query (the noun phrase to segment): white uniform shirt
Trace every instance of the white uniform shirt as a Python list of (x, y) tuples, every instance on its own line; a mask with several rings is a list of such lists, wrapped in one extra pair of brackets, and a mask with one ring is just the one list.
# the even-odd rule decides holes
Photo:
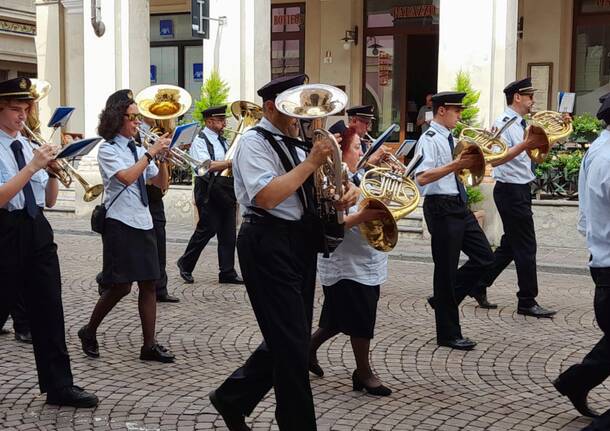
[[(417, 180), (417, 174), (428, 170), (434, 168), (440, 167), (449, 163), (453, 160), (453, 156), (449, 142), (450, 130), (436, 122), (432, 121), (430, 127), (427, 132), (420, 137), (415, 151), (423, 156), (419, 165), (415, 170), (416, 177), (416, 182), (423, 196), (434, 195), (459, 195), (455, 173), (450, 173), (436, 181), (422, 186)], [(454, 138), (454, 146), (456, 141)]]
[(605, 268), (610, 267), (610, 143), (610, 127), (597, 138), (583, 159), (579, 175), (579, 231), (584, 232), (586, 236), (587, 246), (592, 257), (589, 266), (597, 268)]
[[(11, 147), (12, 141), (19, 140), (22, 144), (22, 150), (26, 165), (32, 160), (33, 156), (32, 148), (28, 140), (18, 132), (15, 138), (10, 136), (0, 129), (0, 184), (5, 184), (19, 172), (15, 155)], [(49, 176), (42, 168), (31, 177), (30, 182), (37, 205), (40, 207), (45, 207), (45, 191)], [(21, 190), (6, 204), (2, 208), (11, 211), (24, 209), (25, 205), (25, 195)]]
[[(526, 184), (534, 180), (535, 176), (531, 168), (531, 160), (526, 151), (524, 151), (512, 160), (508, 162), (493, 168), (492, 176), (498, 181), (505, 183), (520, 184)], [(522, 142), (525, 134), (522, 124), (523, 117), (518, 114), (512, 108), (507, 107), (503, 114), (495, 121), (494, 126), (500, 129), (508, 121), (517, 116), (517, 120), (501, 134), (501, 138), (510, 148)]]
[[(233, 163), (234, 187), (237, 200), (241, 207), (242, 215), (254, 213), (247, 207), (256, 207), (255, 201), (256, 195), (276, 177), (286, 174), (286, 172), (277, 153), (263, 135), (253, 130), (249, 130), (241, 138), (234, 154)], [(287, 220), (300, 220), (304, 213), (303, 208), (297, 193), (293, 193), (274, 208), (266, 211), (272, 215)], [(289, 154), (281, 138), (282, 133), (264, 117), (257, 126), (276, 134), (276, 139), (281, 147)], [(300, 161), (304, 160), (307, 154), (301, 149), (297, 147), (296, 151)]]
[(203, 162), (208, 160), (221, 161), (225, 159), (225, 150), (219, 138), (219, 135), (206, 127), (202, 131), (211, 143), (214, 151), (214, 158), (212, 159), (204, 139), (198, 135), (192, 142), (189, 152), (190, 156), (199, 161)]
[[(322, 254), (318, 254), (318, 262), (317, 266), (321, 284), (325, 286), (330, 286), (344, 279), (352, 280), (365, 285), (375, 286), (387, 281), (387, 254), (372, 248), (361, 234), (359, 226), (354, 226), (346, 231), (342, 242), (328, 258), (324, 258)], [(350, 209), (349, 213), (354, 213), (359, 210), (357, 204)]]
[[(137, 179), (123, 191), (125, 185), (116, 178), (115, 173), (130, 168), (135, 164), (133, 153), (128, 146), (129, 139), (118, 134), (113, 140), (115, 144), (105, 141), (99, 145), (98, 161), (104, 187), (104, 204), (107, 209), (106, 217), (120, 221), (127, 225), (137, 229), (148, 230), (153, 228), (152, 219), (149, 208), (142, 203), (139, 185)], [(145, 181), (155, 177), (160, 171), (152, 160), (143, 173)], [(136, 146), (138, 160), (143, 156), (146, 150), (140, 146)], [(108, 208), (110, 204), (118, 193), (121, 193), (114, 203)]]

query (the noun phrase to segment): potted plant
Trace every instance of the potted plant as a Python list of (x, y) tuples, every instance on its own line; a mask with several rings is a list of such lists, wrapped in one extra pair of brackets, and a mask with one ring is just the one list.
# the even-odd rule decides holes
[(598, 137), (602, 130), (602, 122), (590, 113), (582, 113), (584, 114), (575, 116), (572, 122), (573, 132), (570, 138), (571, 141), (579, 144), (585, 148)]
[(468, 198), (468, 208), (472, 211), (480, 226), (484, 229), (484, 225), (485, 211), (482, 209), (480, 209), (478, 204), (484, 200), (484, 196), (483, 193), (478, 186), (467, 186), (466, 190)]

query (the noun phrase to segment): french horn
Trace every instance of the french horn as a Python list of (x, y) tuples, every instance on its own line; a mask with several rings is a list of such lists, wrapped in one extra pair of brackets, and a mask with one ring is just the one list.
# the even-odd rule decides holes
[[(536, 163), (541, 163), (546, 159), (552, 148), (556, 143), (565, 139), (571, 135), (573, 131), (573, 125), (569, 122), (565, 122), (561, 113), (547, 110), (537, 112), (527, 121), (528, 125), (526, 132), (525, 139), (527, 139), (530, 133), (534, 133), (544, 140), (543, 146), (532, 149), (528, 149), (527, 152), (531, 160)], [(538, 129), (538, 131), (533, 130)]]
[[(414, 211), (418, 206), (420, 199), (420, 194), (415, 182), (410, 178), (413, 163), (407, 167), (391, 153), (387, 153), (382, 156), (379, 166), (374, 166), (365, 173), (360, 184), (362, 198), (359, 204), (359, 209), (369, 208), (384, 211), (384, 216), (378, 219), (360, 224), (360, 233), (374, 249), (385, 252), (391, 251), (398, 242), (398, 228), (397, 221)], [(385, 140), (397, 129), (397, 125), (393, 124), (377, 138), (358, 164), (359, 169), (366, 166), (372, 154), (379, 149)]]

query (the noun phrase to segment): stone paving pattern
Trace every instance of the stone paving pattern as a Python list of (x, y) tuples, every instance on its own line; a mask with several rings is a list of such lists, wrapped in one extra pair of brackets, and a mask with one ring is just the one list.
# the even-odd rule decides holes
[[(592, 282), (587, 274), (540, 272), (540, 303), (559, 310), (554, 320), (539, 320), (516, 315), (516, 274), (508, 269), (489, 292), (492, 299), (501, 305), (498, 310), (481, 310), (469, 299), (461, 307), (463, 333), (480, 344), (469, 353), (436, 346), (433, 315), (424, 298), (431, 293), (432, 264), (407, 257), (390, 260), (388, 281), (382, 287), (375, 338), (372, 343), (372, 365), (384, 383), (395, 391), (390, 397), (378, 398), (352, 391), (350, 377), (355, 365), (348, 337), (338, 335), (319, 350), (319, 360), (326, 373), (324, 378), (311, 377), (319, 430), (520, 430), (578, 430), (588, 424), (550, 384), (559, 372), (582, 358), (601, 335), (594, 322)], [(208, 247), (194, 273), (195, 285), (183, 285), (174, 263), (185, 247), (181, 231), (187, 238), (191, 229), (171, 230), (168, 246), (170, 292), (180, 297), (180, 304), (158, 304), (158, 340), (177, 354), (176, 364), (145, 363), (138, 360), (141, 338), (136, 289), (113, 310), (98, 332), (101, 357), (93, 360), (82, 354), (76, 332), (86, 321), (98, 296), (94, 278), (101, 267), (101, 239), (86, 232), (87, 223), (59, 215), (52, 215), (62, 265), (63, 291), (67, 338), (76, 384), (96, 392), (102, 401), (96, 409), (58, 408), (44, 405), (45, 397), (38, 394), (32, 348), (16, 342), (11, 335), (0, 337), (0, 430), (87, 430), (92, 429), (155, 430), (227, 429), (207, 399), (207, 393), (243, 362), (262, 340), (243, 286), (218, 285), (215, 247)], [(247, 421), (256, 430), (277, 429), (274, 419), (274, 396), (271, 392)], [(606, 384), (591, 392), (591, 404), (601, 411), (608, 407), (610, 387)], [(315, 317), (317, 323), (322, 297), (317, 290)], [(572, 265), (583, 267), (586, 260)]]

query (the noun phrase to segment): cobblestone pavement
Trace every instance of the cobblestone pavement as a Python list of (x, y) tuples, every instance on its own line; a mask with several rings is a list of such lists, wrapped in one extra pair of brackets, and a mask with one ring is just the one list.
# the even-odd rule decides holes
[[(382, 288), (375, 339), (372, 343), (372, 361), (376, 373), (395, 392), (385, 399), (351, 391), (350, 376), (355, 364), (347, 336), (338, 336), (320, 348), (319, 360), (326, 373), (324, 378), (311, 377), (320, 430), (578, 430), (588, 424), (549, 383), (562, 370), (582, 358), (600, 336), (592, 309), (592, 282), (587, 275), (540, 272), (540, 304), (560, 310), (554, 320), (538, 320), (516, 315), (515, 273), (508, 269), (489, 292), (492, 299), (500, 304), (499, 310), (477, 309), (469, 299), (461, 307), (463, 332), (480, 343), (471, 353), (436, 347), (433, 316), (424, 298), (431, 292), (432, 264), (425, 262), (390, 260), (390, 278)], [(101, 266), (101, 240), (91, 235), (58, 233), (57, 238), (61, 258), (67, 338), (76, 384), (96, 392), (102, 401), (96, 409), (58, 408), (44, 405), (44, 396), (38, 395), (32, 348), (16, 342), (11, 335), (0, 337), (0, 428), (13, 430), (58, 429), (190, 430), (195, 429), (226, 429), (207, 399), (207, 393), (247, 358), (261, 338), (243, 287), (218, 285), (215, 249), (206, 250), (194, 274), (197, 283), (183, 286), (174, 264), (185, 245), (176, 241), (168, 243), (170, 292), (180, 297), (181, 303), (158, 305), (158, 339), (178, 356), (175, 364), (168, 365), (139, 362), (138, 355), (141, 339), (136, 289), (113, 310), (99, 330), (101, 359), (86, 358), (80, 350), (76, 332), (89, 316), (97, 296), (94, 277)], [(274, 429), (274, 398), (272, 392), (257, 408), (247, 422), (256, 430)], [(600, 410), (608, 408), (610, 386), (604, 385), (592, 392), (591, 403)], [(322, 298), (318, 291), (316, 311), (317, 319)]]

